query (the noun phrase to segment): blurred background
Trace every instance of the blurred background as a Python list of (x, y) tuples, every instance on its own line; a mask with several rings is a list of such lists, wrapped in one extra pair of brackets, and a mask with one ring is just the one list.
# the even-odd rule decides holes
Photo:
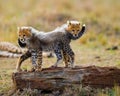
[[(46, 31), (50, 31), (63, 24), (68, 20), (77, 20), (86, 24), (87, 28), (86, 32), (80, 39), (76, 40), (73, 42), (71, 42), (71, 46), (73, 50), (75, 53), (75, 65), (82, 66), (88, 66), (92, 65), (97, 66), (114, 66), (120, 68), (120, 47), (119, 49), (120, 43), (120, 0), (0, 0), (0, 41), (5, 41), (10, 42), (17, 45), (17, 27), (24, 26), (31, 26), (39, 30)], [(18, 58), (0, 58), (0, 96), (2, 96), (1, 94), (8, 92), (8, 90), (11, 90), (12, 82), (11, 75), (15, 69), (16, 64), (18, 60)], [(43, 68), (45, 67), (46, 68), (51, 66), (55, 63), (56, 59), (57, 58), (44, 58), (43, 63)], [(30, 60), (26, 60), (23, 65), (21, 69), (28, 69), (28, 71), (31, 67), (31, 62)], [(64, 66), (64, 64), (60, 64), (60, 66)], [(8, 95), (3, 95), (6, 96)], [(104, 95), (99, 95), (102, 96)]]
[(0, 41), (7, 41), (12, 42), (16, 44), (17, 42), (17, 27), (20, 26), (30, 26), (34, 27), (39, 30), (48, 31), (50, 31), (63, 24), (68, 20), (77, 20), (86, 24), (87, 28), (86, 34), (79, 40), (79, 43), (84, 44), (91, 46), (116, 46), (120, 45), (120, 39), (119, 41), (120, 35), (120, 14), (119, 10), (120, 10), (119, 0), (21, 0), (23, 1), (17, 0), (0, 0)]

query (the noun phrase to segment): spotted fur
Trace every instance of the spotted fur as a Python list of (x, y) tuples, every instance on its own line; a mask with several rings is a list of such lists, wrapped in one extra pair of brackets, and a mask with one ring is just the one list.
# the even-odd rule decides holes
[(0, 57), (5, 57), (16, 58), (21, 56), (26, 50), (27, 49), (22, 49), (15, 45), (9, 42), (5, 42), (1, 41), (0, 44)]
[(13, 53), (21, 54), (25, 52), (27, 50), (22, 49), (15, 45), (9, 42), (0, 42), (0, 50), (3, 51), (7, 51)]
[[(55, 29), (57, 31), (66, 32), (68, 36), (67, 40), (74, 40), (78, 39), (84, 34), (85, 30), (85, 24), (82, 25), (80, 22), (76, 21), (67, 21), (67, 24), (63, 24), (63, 25)], [(66, 43), (65, 46), (64, 47), (66, 48), (63, 48), (68, 50), (64, 51), (65, 50), (62, 50), (65, 63), (66, 67), (71, 66), (69, 65), (73, 66), (74, 62), (74, 53), (70, 47), (69, 44), (69, 42), (63, 41)], [(69, 55), (66, 53), (71, 53)], [(67, 43), (69, 45), (66, 46)], [(68, 51), (71, 51), (69, 52), (65, 52)]]
[[(71, 24), (67, 24), (67, 27), (65, 27), (66, 25), (64, 27), (60, 27), (52, 31), (47, 33), (43, 32), (39, 32), (39, 31), (31, 27), (21, 27), (19, 30), (19, 38), (18, 40), (22, 43), (26, 44), (26, 46), (29, 50), (29, 51), (28, 53), (31, 53), (31, 56), (29, 55), (28, 57), (32, 57), (32, 62), (33, 60), (32, 64), (35, 65), (37, 65), (37, 70), (41, 70), (42, 62), (42, 51), (54, 51), (56, 55), (57, 59), (57, 62), (53, 65), (56, 66), (60, 63), (62, 62), (62, 52), (64, 53), (63, 55), (68, 55), (70, 58), (71, 64), (73, 67), (74, 61), (74, 53), (71, 48), (69, 44), (70, 44), (71, 40), (71, 39), (75, 39), (81, 36), (79, 35), (81, 34), (77, 35), (73, 35), (69, 29), (69, 25)], [(21, 59), (28, 56), (24, 56), (25, 55), (27, 54), (25, 54), (22, 56), (21, 56), (17, 65), (16, 69), (19, 70), (20, 70), (21, 63), (26, 59)], [(83, 33), (85, 30), (84, 25), (80, 31), (80, 28), (78, 33)], [(32, 51), (30, 51), (30, 50), (34, 50), (34, 52)], [(37, 52), (37, 55), (32, 55), (35, 54), (36, 54)], [(36, 60), (37, 62), (37, 63), (35, 62)], [(67, 63), (66, 66), (68, 66)], [(66, 60), (65, 62), (67, 62)]]
[[(18, 58), (19, 57), (26, 52), (27, 52), (27, 49), (23, 48), (21, 48), (18, 46), (17, 46), (14, 44), (10, 42), (1, 41), (0, 44), (0, 57), (4, 57), (13, 58)], [(54, 53), (52, 52), (43, 52), (43, 57), (54, 57)], [(20, 42), (19, 42), (21, 46), (24, 46), (24, 44), (23, 44)]]

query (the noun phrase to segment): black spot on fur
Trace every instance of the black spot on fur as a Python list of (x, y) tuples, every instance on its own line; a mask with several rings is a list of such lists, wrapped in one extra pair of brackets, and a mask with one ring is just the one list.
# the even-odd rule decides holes
[(19, 46), (23, 48), (26, 47), (26, 43), (22, 43), (19, 38), (18, 41)]

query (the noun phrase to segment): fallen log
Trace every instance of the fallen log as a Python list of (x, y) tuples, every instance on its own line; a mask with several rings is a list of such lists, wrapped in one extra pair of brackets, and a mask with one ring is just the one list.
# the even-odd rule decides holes
[(120, 85), (120, 69), (113, 67), (104, 67), (88, 66), (89, 67), (84, 67), (66, 68), (59, 67), (57, 68), (46, 68), (44, 69), (40, 72), (23, 72), (13, 73), (12, 76), (13, 83), (16, 89), (30, 88), (32, 89), (49, 90), (61, 90), (65, 88), (65, 87), (69, 87), (73, 85), (78, 85), (82, 84), (82, 86), (90, 86), (96, 88), (102, 88), (109, 87), (113, 87), (115, 84)]

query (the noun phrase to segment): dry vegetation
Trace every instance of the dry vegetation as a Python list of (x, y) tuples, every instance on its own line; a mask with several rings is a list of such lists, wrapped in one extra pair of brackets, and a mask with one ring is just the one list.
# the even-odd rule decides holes
[[(32, 26), (40, 30), (49, 31), (64, 23), (68, 20), (78, 20), (83, 22), (87, 25), (87, 29), (86, 33), (80, 40), (74, 41), (71, 44), (73, 49), (76, 54), (76, 65), (79, 64), (82, 66), (94, 65), (99, 66), (116, 66), (120, 68), (120, 39), (119, 41), (120, 35), (120, 21), (119, 23), (120, 18), (120, 14), (119, 9), (120, 9), (119, 0), (58, 0), (23, 0), (25, 1), (14, 0), (10, 1), (6, 0), (0, 0), (0, 13), (1, 11), (0, 20), (0, 41), (8, 41), (17, 44), (17, 27), (20, 26)], [(0, 95), (1, 95), (8, 92), (11, 88), (12, 84), (11, 78), (11, 74), (15, 68), (16, 63), (17, 59), (4, 58), (0, 58)], [(118, 95), (114, 95), (120, 93), (120, 88), (116, 87), (114, 88), (105, 92), (101, 91), (100, 90), (96, 96), (120, 96)], [(49, 59), (45, 58), (44, 61), (44, 66), (42, 67), (48, 67), (54, 63), (55, 62), (55, 58)], [(29, 70), (30, 66), (26, 63), (30, 63), (30, 60), (28, 60), (24, 63), (23, 67), (24, 69), (28, 68)], [(74, 91), (79, 93), (78, 89), (74, 89)], [(79, 95), (82, 96), (88, 96), (86, 95)], [(36, 96), (34, 95), (30, 95), (31, 96)], [(29, 93), (29, 89), (27, 92)], [(29, 95), (25, 95), (25, 96), (29, 96)], [(22, 96), (24, 95), (19, 95)]]

